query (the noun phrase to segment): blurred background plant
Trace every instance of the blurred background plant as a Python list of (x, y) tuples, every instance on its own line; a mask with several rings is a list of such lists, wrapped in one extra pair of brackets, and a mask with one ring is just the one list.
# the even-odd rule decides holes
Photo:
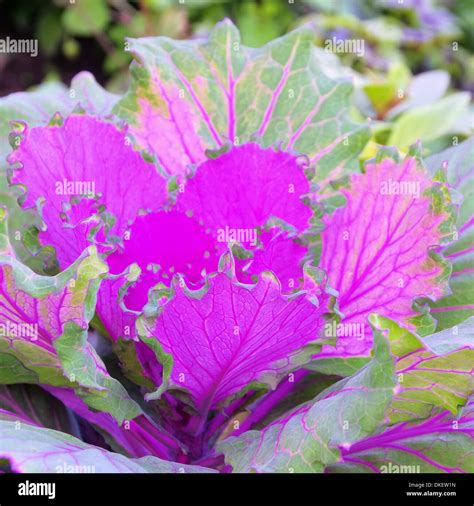
[[(124, 38), (162, 35), (178, 39), (186, 39), (205, 36), (214, 24), (226, 16), (231, 18), (239, 28), (245, 45), (258, 47), (300, 25), (308, 24), (314, 32), (314, 45), (320, 47), (321, 60), (327, 64), (328, 72), (351, 76), (356, 86), (356, 117), (373, 120), (373, 140), (364, 153), (364, 158), (371, 155), (374, 144), (395, 144), (402, 149), (418, 139), (422, 140), (427, 153), (436, 152), (453, 144), (453, 134), (460, 141), (472, 133), (472, 109), (469, 92), (474, 91), (474, 0), (33, 0), (0, 0), (0, 39), (7, 36), (23, 39), (36, 38), (39, 42), (39, 55), (34, 59), (28, 55), (0, 54), (0, 96), (28, 89), (45, 82), (60, 81), (68, 85), (78, 72), (88, 69), (109, 92), (122, 93), (128, 87), (128, 67), (133, 56), (124, 50)], [(339, 52), (335, 55), (323, 50), (328, 40), (364, 40), (364, 53)]]

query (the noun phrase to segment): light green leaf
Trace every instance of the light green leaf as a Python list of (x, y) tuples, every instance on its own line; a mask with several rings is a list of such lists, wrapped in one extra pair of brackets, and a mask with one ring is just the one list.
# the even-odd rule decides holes
[(422, 339), (424, 345), (434, 353), (438, 355), (443, 355), (464, 347), (468, 347), (474, 349), (474, 316), (457, 325), (449, 329), (445, 329)]
[(68, 5), (63, 14), (62, 21), (65, 29), (72, 35), (85, 36), (90, 36), (102, 32), (106, 27), (110, 19), (110, 12), (106, 0), (80, 0)]
[(307, 369), (325, 374), (342, 376), (343, 377), (351, 376), (370, 361), (370, 357), (354, 356), (349, 356), (347, 357), (339, 357), (331, 358), (327, 357), (323, 358), (317, 358), (305, 366)]
[(98, 84), (91, 72), (83, 71), (78, 74), (72, 79), (69, 93), (70, 97), (74, 100), (89, 114), (100, 116), (102, 117), (111, 115), (112, 110), (121, 97), (118, 95), (107, 91)]
[(474, 165), (474, 137), (456, 146), (452, 147), (427, 159), (427, 166), (433, 174), (440, 169), (447, 161), (447, 175), (448, 183), (460, 193), (463, 199), (456, 224), (455, 241), (444, 249), (443, 253), (452, 264), (453, 270), (450, 281), (451, 294), (436, 301), (427, 301), (431, 308), (431, 313), (438, 322), (438, 330), (449, 328), (474, 315)]
[(67, 89), (64, 85), (57, 83), (45, 83), (38, 87), (35, 91), (14, 93), (6, 97), (0, 98), (0, 169), (6, 166), (6, 157), (11, 152), (11, 148), (9, 140), (9, 135), (12, 130), (11, 121), (23, 121), (27, 123), (30, 128), (40, 125), (46, 125), (54, 114), (59, 111), (62, 114), (66, 114), (71, 110), (73, 105), (67, 93)]
[(313, 45), (314, 34), (309, 29), (298, 29), (258, 49), (243, 46), (237, 29), (228, 19), (215, 26), (207, 40), (176, 41), (163, 37), (128, 40), (129, 48), (137, 59), (131, 66), (133, 80), (130, 91), (118, 105), (115, 112), (130, 124), (130, 131), (139, 147), (154, 156), (159, 165), (169, 174), (185, 175), (188, 167), (205, 161), (207, 152), (219, 149), (227, 143), (241, 144), (258, 138), (264, 146), (279, 145), (284, 149), (307, 155), (313, 163), (317, 164), (316, 179), (325, 185), (328, 177), (339, 177), (344, 175), (368, 140), (368, 129), (355, 124), (349, 119), (348, 110), (352, 87), (349, 81), (331, 79), (324, 73)]
[(8, 459), (11, 468), (17, 472), (28, 473), (211, 473), (216, 471), (204, 467), (188, 465), (166, 461), (150, 456), (137, 459), (132, 459), (83, 442), (69, 435), (49, 429), (39, 428), (26, 424), (17, 425), (13, 422), (0, 420), (0, 457)]
[(402, 149), (407, 148), (412, 144), (420, 140), (423, 142), (433, 140), (449, 132), (458, 119), (466, 113), (469, 104), (470, 96), (468, 92), (459, 92), (446, 97), (435, 103), (414, 108), (401, 115), (395, 122), (387, 144), (396, 146)]
[(6, 212), (3, 207), (0, 226), (0, 363), (8, 365), (0, 367), (0, 378), (3, 383), (11, 384), (26, 382), (75, 388), (78, 395), (93, 408), (111, 413), (119, 422), (139, 415), (141, 411), (136, 403), (130, 399), (123, 386), (109, 375), (103, 363), (92, 346), (87, 340), (89, 323), (94, 315), (97, 294), (101, 281), (107, 273), (107, 266), (98, 256), (95, 247), (90, 247), (67, 269), (53, 277), (38, 275), (14, 257), (6, 224)]
[(411, 474), (426, 473), (474, 473), (474, 440), (472, 436), (474, 417), (474, 404), (472, 400), (463, 410), (458, 418), (446, 411), (438, 414), (420, 423), (401, 423), (386, 429), (380, 433), (362, 440), (348, 448), (344, 449), (341, 461), (327, 467), (324, 472), (337, 473), (407, 473)]
[(390, 110), (386, 117), (390, 119), (410, 109), (435, 102), (437, 100), (441, 99), (449, 87), (450, 77), (446, 71), (440, 70), (434, 70), (419, 74), (414, 76), (408, 87), (405, 100)]
[(327, 465), (340, 461), (340, 447), (346, 446), (373, 433), (383, 420), (384, 414), (391, 401), (395, 385), (394, 367), (388, 344), (384, 337), (376, 331), (375, 336), (374, 357), (372, 361), (351, 377), (334, 384), (311, 401), (286, 414), (261, 431), (248, 431), (237, 437), (230, 437), (218, 445), (217, 450), (223, 453), (227, 463), (231, 464), (234, 472), (322, 472)]
[[(435, 408), (445, 409), (457, 416), (460, 407), (466, 404), (468, 398), (474, 393), (474, 347), (469, 347), (469, 343), (464, 343), (456, 350), (440, 355), (427, 348), (425, 344), (430, 342), (430, 338), (425, 338), (424, 342), (416, 336), (398, 325), (393, 321), (377, 315), (371, 315), (370, 320), (380, 331), (386, 331), (392, 351), (396, 357), (396, 373), (399, 384), (396, 389), (392, 405), (387, 412), (387, 419), (390, 424), (412, 420), (429, 418)], [(439, 337), (434, 339), (439, 341)]]

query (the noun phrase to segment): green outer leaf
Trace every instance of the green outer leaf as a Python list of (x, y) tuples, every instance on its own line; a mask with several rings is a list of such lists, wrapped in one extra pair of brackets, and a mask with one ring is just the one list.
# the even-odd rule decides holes
[(5, 384), (12, 383), (12, 378), (15, 377), (15, 383), (36, 383), (38, 380), (38, 375), (33, 371), (27, 368), (14, 356), (10, 354), (8, 348), (6, 353), (1, 350), (4, 346), (4, 341), (0, 341), (0, 384)]
[(362, 473), (372, 472), (381, 473), (454, 473), (474, 473), (474, 454), (473, 423), (474, 408), (471, 401), (464, 409), (460, 417), (455, 417), (446, 412), (440, 414), (421, 423), (411, 424), (404, 423), (393, 426), (380, 434), (359, 443), (350, 449), (343, 461), (327, 467), (324, 472), (339, 473), (355, 472)]
[(468, 92), (460, 92), (451, 95), (440, 100), (434, 104), (429, 104), (412, 109), (405, 113), (395, 122), (387, 144), (396, 146), (400, 148), (406, 148), (418, 140), (425, 142), (435, 139), (449, 132), (450, 128), (454, 126), (457, 119), (466, 113), (469, 104), (470, 96)]
[(356, 356), (343, 358), (338, 357), (332, 358), (318, 358), (304, 366), (307, 369), (330, 375), (336, 375), (346, 377), (353, 375), (362, 367), (370, 361), (370, 357)]
[[(162, 378), (162, 382), (160, 386), (152, 392), (145, 395), (145, 399), (149, 401), (159, 399), (163, 393), (171, 389), (169, 386), (169, 382), (173, 365), (173, 359), (172, 355), (165, 352), (157, 338), (153, 337), (147, 337), (148, 332), (145, 325), (142, 325), (143, 321), (140, 317), (137, 321), (137, 330), (140, 340), (146, 344), (154, 353), (158, 362), (163, 367)], [(180, 389), (176, 386), (172, 388), (175, 390), (186, 392), (184, 388)]]
[[(370, 319), (372, 324), (382, 331), (386, 331), (392, 351), (396, 357), (396, 371), (399, 383), (396, 389), (392, 405), (387, 412), (387, 421), (391, 424), (400, 422), (427, 418), (432, 414), (434, 407), (448, 410), (456, 416), (460, 407), (466, 404), (468, 398), (474, 393), (474, 377), (472, 373), (474, 366), (474, 349), (470, 349), (466, 342), (459, 349), (440, 356), (425, 347), (423, 341), (391, 320), (377, 315), (371, 315)], [(429, 341), (428, 337), (425, 342)]]
[[(163, 37), (128, 40), (130, 50), (138, 61), (132, 64), (131, 71), (133, 79), (130, 90), (114, 111), (130, 124), (130, 132), (141, 148), (154, 155), (164, 170), (171, 174), (184, 174), (188, 164), (202, 163), (206, 159), (205, 152), (220, 149), (226, 142), (242, 144), (258, 137), (264, 146), (279, 145), (284, 149), (307, 155), (317, 165), (316, 180), (326, 185), (326, 178), (341, 177), (368, 141), (369, 133), (367, 128), (353, 123), (349, 118), (348, 111), (352, 87), (349, 81), (329, 78), (324, 72), (313, 45), (314, 35), (312, 31), (304, 28), (292, 32), (258, 49), (242, 46), (239, 31), (228, 19), (216, 25), (210, 34), (208, 40), (176, 41)], [(168, 152), (170, 144), (174, 144), (179, 157)], [(149, 126), (154, 121), (156, 136), (150, 135)]]
[(218, 445), (217, 450), (223, 453), (227, 463), (232, 464), (234, 472), (322, 472), (325, 467), (340, 460), (340, 451), (337, 446), (348, 445), (373, 433), (382, 421), (386, 410), (391, 401), (395, 385), (394, 366), (387, 341), (380, 332), (374, 330), (375, 337), (374, 354), (372, 361), (354, 375), (331, 386), (312, 401), (303, 405), (289, 413), (261, 431), (248, 431), (237, 437), (231, 437)]
[(36, 272), (44, 274), (46, 271), (54, 269), (54, 250), (50, 247), (43, 247), (39, 244), (38, 237), (38, 231), (42, 225), (41, 220), (37, 214), (31, 209), (25, 210), (20, 207), (18, 200), (22, 193), (18, 186), (8, 186), (7, 178), (5, 174), (0, 173), (0, 206), (7, 208), (7, 217), (9, 240), (15, 252), (15, 256), (22, 262)]
[[(340, 377), (332, 375), (328, 375), (317, 372), (311, 372), (297, 382), (295, 389), (283, 397), (268, 414), (253, 426), (256, 429), (262, 429), (289, 411), (300, 405), (313, 399), (322, 392), (341, 379)], [(247, 406), (246, 411), (252, 411), (252, 406)], [(289, 381), (289, 378), (286, 378), (282, 381)], [(266, 400), (264, 396), (263, 401)]]
[(474, 317), (471, 317), (460, 324), (451, 328), (436, 333), (423, 339), (424, 345), (434, 353), (438, 355), (443, 355), (464, 347), (468, 347), (474, 350)]
[(67, 88), (63, 85), (59, 83), (46, 83), (39, 86), (35, 91), (14, 93), (6, 97), (0, 98), (0, 169), (6, 166), (6, 157), (11, 151), (11, 147), (9, 141), (9, 135), (12, 129), (10, 121), (23, 121), (27, 123), (30, 128), (40, 125), (46, 125), (54, 114), (58, 112), (65, 114), (71, 110), (73, 105), (67, 93)]
[(14, 470), (25, 473), (69, 473), (73, 472), (92, 473), (211, 473), (216, 471), (204, 467), (187, 465), (162, 460), (155, 457), (145, 457), (137, 459), (131, 459), (119, 454), (108, 451), (102, 448), (87, 444), (69, 435), (53, 430), (39, 428), (26, 424), (21, 424), (19, 428), (14, 422), (0, 421), (0, 457), (7, 458)]
[(90, 36), (102, 32), (106, 27), (110, 19), (110, 13), (106, 0), (81, 0), (67, 6), (63, 13), (62, 22), (65, 29), (72, 35), (85, 36)]
[[(4, 383), (11, 384), (26, 382), (73, 387), (78, 395), (93, 408), (111, 413), (120, 423), (125, 419), (132, 419), (141, 413), (137, 404), (131, 400), (123, 386), (109, 375), (103, 363), (92, 346), (87, 342), (88, 326), (94, 314), (98, 289), (108, 270), (106, 264), (99, 258), (95, 247), (90, 247), (67, 269), (53, 277), (40, 276), (14, 258), (9, 240), (5, 209), (1, 208), (3, 216), (0, 222), (0, 267), (3, 271), (4, 278), (3, 289), (7, 286), (10, 296), (12, 291), (23, 292), (22, 297), (31, 297), (32, 303), (36, 304), (38, 320), (22, 322), (29, 324), (39, 324), (56, 353), (42, 346), (33, 339), (8, 335), (0, 335), (0, 354), (2, 363), (9, 366), (0, 368), (0, 378)], [(63, 331), (61, 335), (50, 335), (53, 330), (48, 321), (49, 297), (62, 298), (58, 316)]]
[(154, 389), (154, 385), (152, 381), (144, 375), (142, 366), (137, 355), (135, 341), (128, 339), (119, 338), (113, 345), (113, 351), (120, 361), (121, 368), (126, 377), (136, 384), (146, 388), (146, 389), (150, 391)]
[(429, 301), (431, 312), (438, 322), (438, 330), (449, 328), (474, 315), (474, 210), (474, 137), (460, 144), (428, 158), (426, 162), (428, 167), (432, 173), (439, 171), (445, 161), (447, 164), (447, 177), (448, 183), (461, 193), (463, 198), (456, 226), (458, 233), (455, 242), (444, 249), (443, 254), (451, 261), (453, 268), (450, 284), (452, 294), (446, 296), (435, 302)]
[(111, 115), (112, 109), (121, 97), (118, 95), (107, 91), (99, 85), (92, 73), (83, 70), (72, 79), (69, 93), (71, 98), (77, 102), (87, 113), (100, 116), (107, 116)]

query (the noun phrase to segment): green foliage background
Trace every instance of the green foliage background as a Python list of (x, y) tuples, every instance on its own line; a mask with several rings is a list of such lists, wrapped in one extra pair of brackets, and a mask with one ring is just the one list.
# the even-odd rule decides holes
[[(0, 95), (19, 90), (47, 79), (60, 79), (68, 83), (79, 70), (90, 70), (102, 84), (106, 83), (115, 91), (122, 91), (126, 85), (126, 72), (131, 56), (123, 51), (125, 37), (164, 36), (181, 39), (206, 35), (214, 24), (226, 16), (231, 18), (239, 28), (245, 45), (258, 47), (283, 34), (302, 23), (308, 22), (314, 25), (316, 45), (323, 45), (326, 37), (344, 32), (352, 37), (364, 38), (369, 46), (366, 56), (361, 59), (346, 54), (343, 59), (357, 70), (364, 73), (375, 70), (387, 72), (389, 61), (400, 61), (413, 72), (438, 68), (446, 69), (460, 88), (473, 90), (474, 86), (473, 56), (474, 42), (474, 11), (470, 0), (402, 0), (274, 0), (0, 0), (0, 36), (12, 36), (38, 39), (40, 48), (39, 61), (30, 66), (8, 61), (0, 65), (3, 76), (0, 85)], [(459, 45), (459, 50), (448, 55), (449, 44), (455, 40)], [(17, 79), (11, 83), (8, 78), (8, 70), (16, 72)]]

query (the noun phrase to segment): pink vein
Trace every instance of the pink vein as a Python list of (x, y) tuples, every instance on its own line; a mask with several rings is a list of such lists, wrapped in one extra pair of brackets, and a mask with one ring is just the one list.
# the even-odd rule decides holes
[(190, 83), (181, 72), (174, 62), (169, 54), (167, 54), (167, 58), (170, 63), (174, 68), (179, 78), (186, 88), (191, 97), (198, 108), (201, 114), (202, 118), (208, 127), (214, 139), (218, 145), (222, 145), (222, 141), (219, 135), (210, 118), (209, 118), (203, 105), (195, 93)]
[(263, 121), (257, 133), (262, 137), (269, 123), (275, 107), (277, 101), (288, 79), (290, 72), (291, 67), (293, 63), (296, 51), (299, 45), (297, 42), (293, 47), (288, 61), (284, 68), (281, 80), (280, 81), (272, 96), (271, 100), (267, 109), (265, 113)]

